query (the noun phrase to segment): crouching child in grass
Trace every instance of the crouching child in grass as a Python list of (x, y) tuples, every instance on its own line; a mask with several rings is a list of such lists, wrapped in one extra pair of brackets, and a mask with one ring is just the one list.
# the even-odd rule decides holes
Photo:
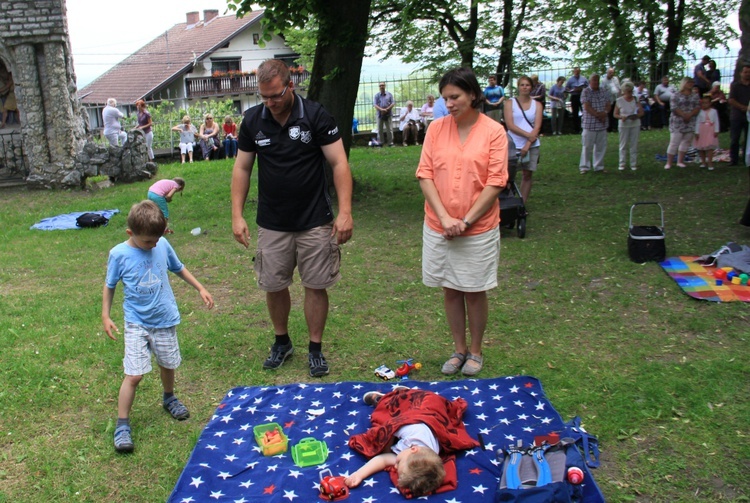
[(120, 388), (118, 403), (118, 418), (114, 436), (115, 449), (119, 452), (132, 452), (134, 448), (129, 418), (137, 387), (144, 375), (152, 370), (151, 353), (155, 355), (163, 388), (163, 406), (177, 421), (189, 418), (189, 411), (174, 394), (175, 369), (182, 363), (175, 327), (180, 323), (180, 316), (175, 298), (170, 285), (167, 271), (171, 271), (196, 289), (207, 307), (211, 309), (214, 304), (212, 296), (180, 261), (168, 241), (162, 237), (168, 222), (159, 208), (153, 201), (142, 201), (131, 208), (127, 220), (128, 240), (114, 247), (109, 254), (105, 284), (103, 289), (102, 320), (104, 329), (109, 338), (116, 340), (113, 332), (120, 332), (109, 316), (117, 282), (123, 282), (123, 296), (125, 356), (123, 361), (125, 377)]
[(354, 435), (349, 439), (349, 447), (371, 459), (344, 481), (349, 488), (357, 487), (363, 480), (380, 471), (387, 470), (395, 486), (407, 497), (420, 497), (436, 492), (442, 492), (457, 488), (457, 478), (454, 454), (459, 451), (478, 447), (478, 442), (469, 436), (461, 420), (468, 404), (462, 399), (450, 401), (432, 392), (399, 386), (386, 395), (375, 391), (364, 394), (365, 404), (376, 406), (371, 418), (372, 427), (365, 433)]

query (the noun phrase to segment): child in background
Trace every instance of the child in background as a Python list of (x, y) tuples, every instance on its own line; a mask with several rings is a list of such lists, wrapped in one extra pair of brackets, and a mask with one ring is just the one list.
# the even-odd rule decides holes
[(198, 131), (191, 123), (191, 119), (189, 115), (185, 115), (182, 120), (182, 124), (173, 127), (172, 130), (180, 134), (180, 143), (179, 143), (181, 155), (182, 163), (185, 164), (185, 155), (189, 154), (189, 162), (193, 163), (193, 150), (195, 143), (195, 137)]
[(231, 116), (227, 115), (224, 119), (223, 130), (225, 134), (224, 145), (226, 158), (234, 158), (237, 154), (238, 145), (237, 136), (237, 126), (233, 121)]
[(719, 119), (717, 111), (713, 108), (710, 95), (705, 95), (701, 97), (701, 109), (698, 114), (695, 126), (695, 133), (694, 146), (699, 152), (701, 161), (700, 168), (704, 168), (708, 165), (708, 170), (714, 170), (713, 161), (713, 154), (715, 149), (718, 148), (718, 136), (720, 129)]
[[(180, 177), (176, 177), (172, 180), (164, 179), (153, 184), (148, 191), (148, 199), (154, 202), (159, 207), (165, 218), (168, 222), (169, 214), (168, 204), (176, 193), (184, 190), (185, 184), (185, 180)], [(167, 227), (164, 232), (166, 234), (171, 234), (174, 232)]]
[(415, 498), (441, 490), (444, 486), (454, 489), (457, 481), (454, 464), (452, 473), (447, 474), (441, 456), (448, 456), (460, 450), (473, 448), (479, 445), (466, 431), (461, 418), (468, 404), (462, 399), (450, 401), (433, 392), (398, 386), (388, 394), (373, 391), (365, 394), (363, 398), (366, 404), (376, 406), (371, 416), (372, 427), (365, 433), (354, 435), (349, 439), (349, 447), (371, 459), (344, 481), (349, 488), (357, 487), (367, 477), (383, 470), (391, 471), (391, 478), (401, 492)]
[(132, 452), (134, 448), (129, 418), (137, 387), (144, 375), (152, 370), (151, 353), (156, 356), (163, 388), (163, 406), (177, 421), (189, 418), (189, 411), (174, 394), (175, 369), (181, 364), (181, 357), (175, 328), (180, 322), (180, 316), (168, 276), (169, 270), (196, 289), (206, 306), (211, 309), (214, 303), (211, 295), (182, 264), (168, 241), (162, 238), (167, 225), (166, 219), (156, 204), (151, 201), (142, 201), (131, 208), (127, 220), (128, 240), (114, 247), (109, 254), (105, 284), (103, 289), (102, 318), (104, 330), (110, 339), (115, 340), (113, 333), (119, 331), (109, 315), (117, 283), (123, 282), (123, 296), (125, 357), (123, 361), (125, 377), (120, 388), (118, 402), (118, 418), (114, 436), (114, 445), (117, 452)]

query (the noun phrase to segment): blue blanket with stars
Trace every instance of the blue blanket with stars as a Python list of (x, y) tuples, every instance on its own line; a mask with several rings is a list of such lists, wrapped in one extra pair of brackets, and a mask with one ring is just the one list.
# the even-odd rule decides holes
[[(228, 392), (203, 431), (168, 501), (174, 503), (221, 502), (246, 503), (310, 503), (319, 500), (320, 471), (328, 468), (334, 476), (351, 474), (367, 460), (349, 448), (347, 441), (351, 435), (366, 431), (370, 426), (371, 407), (363, 403), (363, 394), (373, 390), (387, 392), (400, 385), (433, 391), (449, 399), (462, 398), (469, 404), (463, 419), (468, 433), (482, 443), (482, 447), (460, 453), (456, 460), (458, 486), (456, 490), (425, 497), (431, 502), (443, 503), (493, 502), (502, 472), (496, 451), (520, 440), (526, 445), (532, 444), (535, 436), (564, 431), (564, 422), (545, 396), (540, 381), (528, 375), (488, 379), (430, 382), (416, 381), (350, 382), (234, 388)], [(356, 503), (407, 501), (391, 483), (388, 473), (380, 471), (352, 490), (347, 500)], [(288, 438), (288, 451), (280, 455), (264, 456), (253, 435), (253, 427), (276, 422)], [(325, 442), (329, 453), (324, 464), (300, 468), (292, 460), (291, 449), (302, 440), (311, 437)], [(584, 503), (604, 503), (596, 484), (587, 472), (584, 484)]]

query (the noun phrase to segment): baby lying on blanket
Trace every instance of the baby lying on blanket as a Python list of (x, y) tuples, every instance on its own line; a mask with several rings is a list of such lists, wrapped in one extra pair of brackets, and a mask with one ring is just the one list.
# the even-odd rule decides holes
[(456, 489), (457, 482), (454, 453), (479, 446), (478, 442), (468, 435), (461, 419), (468, 405), (461, 397), (451, 402), (434, 392), (398, 387), (387, 394), (372, 391), (364, 395), (365, 404), (376, 406), (371, 417), (372, 427), (364, 433), (351, 436), (348, 446), (371, 459), (344, 481), (349, 488), (357, 487), (366, 477), (383, 470), (387, 470), (396, 487), (408, 498)]

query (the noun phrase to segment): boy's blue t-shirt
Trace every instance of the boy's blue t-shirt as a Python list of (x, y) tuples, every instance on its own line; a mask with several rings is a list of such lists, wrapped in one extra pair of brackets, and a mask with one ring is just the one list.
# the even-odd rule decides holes
[(165, 328), (174, 326), (180, 323), (180, 316), (176, 301), (169, 281), (168, 272), (179, 273), (184, 267), (166, 238), (161, 238), (153, 249), (147, 251), (127, 245), (127, 241), (116, 246), (110, 251), (107, 268), (106, 284), (108, 288), (115, 288), (118, 282), (122, 281), (124, 290), (123, 307), (125, 321), (151, 328)]

